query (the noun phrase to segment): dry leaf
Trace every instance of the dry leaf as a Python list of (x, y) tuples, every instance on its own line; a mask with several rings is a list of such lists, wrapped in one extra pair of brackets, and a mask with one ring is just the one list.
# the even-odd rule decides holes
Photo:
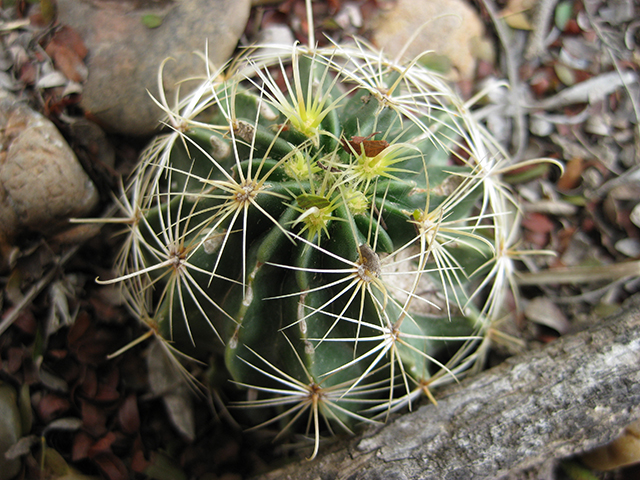
[(57, 69), (63, 73), (69, 80), (80, 83), (87, 79), (88, 74), (88, 70), (82, 59), (87, 55), (88, 51), (81, 38), (74, 30), (69, 27), (62, 27), (55, 34), (45, 49), (46, 53), (52, 58)]
[(118, 416), (117, 416), (121, 431), (127, 434), (134, 434), (140, 429), (140, 420), (137, 402), (137, 396), (134, 394), (130, 394), (121, 405), (118, 411)]
[(598, 448), (589, 452), (582, 457), (582, 461), (590, 467), (599, 470), (610, 470), (635, 463), (640, 462), (640, 419), (627, 427), (619, 437), (609, 444)]
[(558, 190), (563, 191), (571, 190), (577, 187), (581, 181), (583, 172), (586, 166), (583, 158), (577, 157), (571, 159), (566, 165), (563, 174), (557, 183)]
[(525, 308), (524, 314), (527, 319), (536, 323), (542, 325), (552, 328), (560, 334), (565, 334), (569, 332), (571, 328), (571, 324), (562, 312), (552, 301), (547, 298), (541, 297), (537, 297), (530, 301)]
[(177, 372), (174, 364), (166, 357), (167, 353), (156, 340), (149, 348), (147, 355), (147, 360), (149, 375), (149, 383), (152, 392), (163, 399), (169, 415), (173, 424), (180, 433), (190, 440), (195, 439), (195, 425), (190, 392), (186, 385), (183, 377)]

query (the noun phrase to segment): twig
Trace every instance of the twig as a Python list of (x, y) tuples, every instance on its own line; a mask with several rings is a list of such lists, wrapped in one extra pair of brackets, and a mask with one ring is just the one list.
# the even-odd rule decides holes
[(514, 162), (519, 161), (524, 153), (528, 140), (527, 129), (525, 123), (525, 115), (523, 107), (520, 101), (520, 93), (521, 85), (519, 80), (518, 69), (519, 65), (517, 56), (511, 47), (510, 34), (502, 21), (500, 20), (493, 0), (482, 0), (491, 18), (505, 53), (506, 74), (509, 82), (512, 94), (514, 112), (515, 138), (512, 142), (516, 147), (516, 151), (513, 157)]
[(635, 276), (640, 276), (640, 261), (631, 261), (616, 264), (590, 267), (575, 267), (555, 268), (537, 272), (531, 272), (521, 273), (517, 280), (518, 285), (522, 286), (529, 285), (545, 285), (577, 283), (590, 283), (605, 280), (615, 280)]
[(540, 0), (535, 7), (535, 13), (533, 21), (533, 32), (529, 39), (527, 50), (525, 56), (528, 59), (532, 59), (541, 55), (545, 50), (545, 40), (549, 31), (549, 26), (554, 13), (554, 10), (558, 0)]
[[(640, 118), (640, 107), (637, 98), (635, 98), (630, 88), (632, 84), (637, 85), (638, 81), (637, 76), (631, 77), (623, 77), (624, 72), (620, 68), (618, 60), (613, 53), (613, 48), (608, 42), (590, 8), (586, 8), (586, 13), (590, 23), (599, 39), (602, 43), (613, 64), (615, 69), (631, 100), (636, 119)], [(638, 133), (640, 133), (640, 124), (636, 125)]]
[(10, 312), (6, 314), (0, 323), (0, 334), (1, 334), (12, 325), (22, 310), (33, 301), (36, 296), (52, 281), (54, 277), (72, 256), (77, 252), (81, 245), (74, 245), (67, 250), (57, 261), (53, 267), (35, 284), (30, 289), (28, 293), (14, 307)]

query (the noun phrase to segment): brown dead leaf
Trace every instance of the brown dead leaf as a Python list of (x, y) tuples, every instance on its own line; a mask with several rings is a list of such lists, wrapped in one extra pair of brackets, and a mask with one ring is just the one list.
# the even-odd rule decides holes
[(88, 457), (89, 450), (94, 442), (93, 438), (90, 435), (83, 431), (80, 431), (75, 435), (73, 443), (71, 456), (73, 461), (76, 462), (84, 459)]
[(98, 390), (98, 381), (96, 371), (90, 368), (86, 368), (84, 373), (80, 390), (85, 398), (94, 399)]
[(555, 226), (551, 219), (547, 215), (535, 212), (531, 212), (526, 214), (522, 222), (522, 226), (528, 230), (538, 233), (550, 233), (554, 230)]
[(88, 70), (81, 57), (71, 48), (55, 42), (55, 37), (47, 46), (45, 50), (47, 53), (53, 60), (56, 69), (63, 73), (69, 80), (79, 83), (81, 83), (87, 79), (88, 75)]
[(110, 452), (105, 452), (98, 455), (93, 459), (105, 476), (110, 480), (129, 480), (129, 475), (126, 466), (117, 456)]
[(115, 442), (116, 438), (115, 433), (111, 432), (107, 432), (104, 436), (96, 441), (90, 448), (88, 452), (88, 457), (94, 457), (100, 453), (104, 453), (111, 452), (111, 445)]
[(133, 453), (131, 461), (131, 469), (135, 472), (142, 473), (148, 468), (151, 463), (145, 458), (144, 453), (141, 449), (137, 449)]
[(23, 309), (19, 314), (11, 325), (19, 329), (24, 333), (28, 335), (35, 335), (37, 330), (38, 325), (35, 317), (31, 309)]
[(57, 69), (64, 74), (66, 78), (75, 82), (80, 83), (87, 79), (88, 73), (87, 68), (83, 60), (89, 52), (79, 34), (69, 26), (61, 26), (56, 32), (45, 48), (46, 53), (52, 58)]
[(581, 183), (583, 173), (586, 167), (586, 165), (583, 158), (576, 157), (573, 158), (566, 164), (564, 172), (557, 183), (558, 190), (563, 191), (573, 190), (575, 188)]
[(8, 373), (15, 374), (21, 368), (22, 364), (25, 354), (23, 348), (17, 347), (12, 347), (8, 349), (7, 355), (8, 357), (5, 364), (3, 364), (7, 366), (5, 368)]
[(67, 336), (68, 343), (71, 345), (75, 343), (78, 343), (88, 330), (90, 329), (91, 323), (89, 316), (86, 312), (80, 312), (76, 319), (76, 320), (70, 329)]
[(118, 370), (114, 368), (110, 371), (106, 377), (100, 379), (94, 400), (102, 402), (109, 402), (114, 401), (120, 398), (120, 393), (118, 390), (120, 376)]
[(107, 432), (106, 422), (107, 418), (106, 414), (103, 408), (100, 408), (86, 400), (82, 399), (80, 402), (81, 415), (84, 429), (90, 434), (95, 437), (99, 437), (103, 435)]
[(640, 462), (640, 419), (627, 427), (618, 438), (606, 445), (591, 451), (582, 456), (582, 461), (589, 466), (598, 470), (606, 471)]
[(118, 416), (117, 416), (121, 431), (127, 434), (134, 434), (140, 429), (140, 420), (136, 395), (130, 394), (121, 405), (118, 411)]
[(57, 395), (52, 393), (49, 393), (42, 396), (39, 400), (35, 397), (37, 402), (35, 406), (37, 412), (42, 421), (47, 424), (64, 412), (70, 408), (70, 403), (66, 398), (62, 398)]
[(523, 232), (525, 240), (533, 245), (537, 248), (543, 248), (548, 245), (551, 232), (553, 232), (555, 228), (553, 221), (547, 215), (536, 212), (528, 212), (525, 216), (522, 222)]
[(104, 363), (108, 354), (118, 349), (117, 345), (120, 340), (115, 332), (99, 325), (94, 324), (91, 317), (88, 312), (81, 310), (78, 314), (74, 323), (68, 333), (69, 348), (77, 357), (80, 362), (91, 365), (96, 365)]
[(18, 79), (22, 82), (27, 85), (33, 85), (37, 78), (37, 67), (31, 62), (27, 62), (20, 66), (18, 73)]
[(83, 59), (88, 55), (88, 51), (79, 33), (69, 26), (65, 25), (57, 30), (53, 38), (58, 44), (63, 45), (75, 52), (79, 58)]

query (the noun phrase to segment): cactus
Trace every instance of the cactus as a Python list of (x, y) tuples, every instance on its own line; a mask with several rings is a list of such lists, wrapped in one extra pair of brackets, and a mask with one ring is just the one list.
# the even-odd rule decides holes
[(227, 70), (210, 69), (195, 91), (171, 105), (162, 93), (156, 103), (165, 110), (170, 131), (149, 145), (120, 202), (128, 228), (128, 239), (116, 265), (120, 276), (108, 282), (121, 282), (136, 311), (156, 338), (172, 342), (167, 352), (179, 351), (201, 360), (223, 359), (229, 377), (238, 387), (256, 390), (258, 397), (238, 404), (246, 408), (273, 407), (273, 417), (256, 417), (259, 425), (277, 422), (284, 432), (301, 426), (312, 432), (315, 457), (323, 425), (351, 430), (357, 422), (381, 420), (425, 394), (433, 400), (430, 388), (462, 376), (474, 364), (481, 363), (493, 321), (498, 319), (508, 291), (514, 289), (514, 261), (526, 253), (516, 249), (517, 203), (499, 177), (508, 166), (508, 157), (473, 118), (468, 109), (444, 81), (415, 61), (405, 64), (390, 61), (360, 41), (351, 46), (333, 45), (323, 48), (281, 47), (277, 54), (255, 51)]

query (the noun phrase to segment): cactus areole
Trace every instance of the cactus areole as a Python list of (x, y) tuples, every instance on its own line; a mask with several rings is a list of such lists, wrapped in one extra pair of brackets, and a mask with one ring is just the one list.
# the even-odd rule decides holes
[(135, 311), (171, 348), (204, 361), (223, 358), (228, 377), (239, 389), (252, 389), (257, 395), (239, 406), (273, 410), (261, 423), (277, 422), (282, 430), (308, 429), (316, 448), (325, 424), (349, 430), (358, 422), (381, 420), (390, 412), (408, 405), (431, 388), (461, 375), (479, 360), (489, 326), (499, 311), (510, 286), (511, 258), (508, 254), (514, 215), (514, 201), (494, 168), (506, 158), (444, 81), (418, 63), (398, 64), (358, 42), (352, 45), (310, 49), (296, 45), (276, 52), (252, 52), (231, 71), (209, 71), (198, 89), (172, 105), (161, 95), (157, 104), (166, 111), (170, 133), (158, 137), (146, 151), (121, 200), (129, 235), (117, 265), (121, 282)]

